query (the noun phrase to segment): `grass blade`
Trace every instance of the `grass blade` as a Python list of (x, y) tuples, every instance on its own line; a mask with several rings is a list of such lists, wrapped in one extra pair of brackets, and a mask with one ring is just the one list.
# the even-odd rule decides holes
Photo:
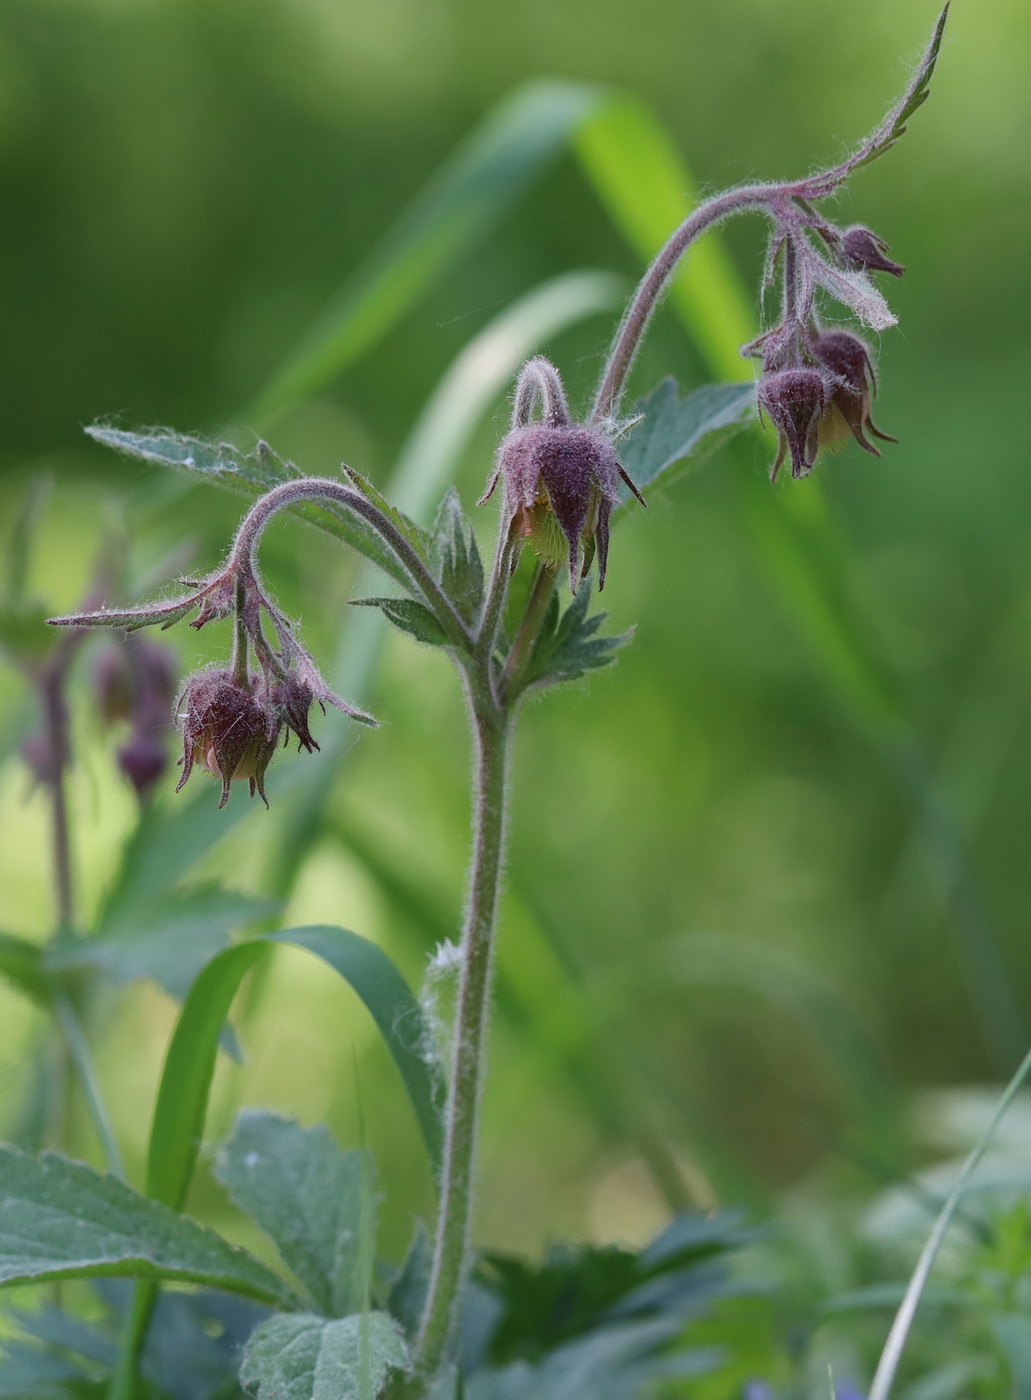
[(245, 975), (266, 956), (272, 944), (281, 943), (307, 949), (335, 969), (357, 992), (376, 1022), (398, 1066), (434, 1165), (439, 1164), (441, 1132), (437, 1107), (440, 1087), (436, 1066), (426, 1054), (427, 1039), (420, 1007), (396, 967), (378, 946), (349, 931), (328, 926), (311, 926), (272, 934), (232, 947), (213, 958), (199, 975), (186, 998), (165, 1061), (149, 1143), (146, 1194), (177, 1209), (185, 1198), (199, 1151), (219, 1040), (231, 1004)]
[(889, 1333), (870, 1390), (868, 1400), (888, 1400), (897, 1370), (920, 1299), (939, 1250), (965, 1193), (1002, 1120), (1031, 1070), (1031, 1050), (1029, 1050), (1002, 1095), (993, 1118), (970, 1154), (939, 1214), (923, 1249)]
[(430, 285), (492, 227), (533, 179), (564, 149), (571, 134), (600, 99), (601, 90), (587, 85), (551, 81), (528, 84), (503, 101), (455, 152), (377, 247), (348, 280), (269, 381), (243, 416), (245, 420), (262, 422), (313, 393), (378, 341)]

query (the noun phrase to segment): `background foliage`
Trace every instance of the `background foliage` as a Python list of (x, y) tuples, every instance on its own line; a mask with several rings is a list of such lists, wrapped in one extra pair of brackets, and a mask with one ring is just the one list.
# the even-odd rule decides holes
[[(878, 421), (901, 440), (877, 462), (850, 448), (817, 469), (832, 512), (820, 545), (921, 737), (941, 791), (912, 802), (899, 761), (807, 641), (757, 546), (739, 486), (761, 479), (769, 454), (758, 437), (738, 439), (617, 529), (607, 599), (614, 631), (638, 627), (617, 668), (534, 706), (522, 731), (486, 1131), (480, 1236), (493, 1247), (534, 1253), (551, 1235), (642, 1243), (663, 1223), (671, 1194), (749, 1201), (757, 1212), (832, 1189), (837, 1211), (965, 1140), (955, 1098), (927, 1100), (926, 1090), (991, 1080), (1004, 1070), (971, 969), (969, 936), (994, 939), (1022, 1015), (1031, 1021), (1024, 892), (1029, 762), (1024, 736), (1031, 653), (1022, 403), (1027, 374), (1028, 16), (1015, 2), (957, 10), (931, 100), (891, 158), (857, 175), (847, 197), (911, 270), (892, 294), (902, 332), (884, 336)], [(80, 426), (103, 415), (213, 432), (229, 422), (263, 429), (279, 453), (318, 473), (346, 461), (383, 484), (422, 405), (463, 346), (515, 298), (566, 269), (610, 269), (631, 283), (641, 264), (577, 161), (559, 152), (487, 232), (316, 396), (272, 418), (254, 400), (341, 284), (490, 106), (523, 81), (549, 76), (627, 88), (655, 108), (705, 189), (748, 177), (788, 176), (829, 160), (875, 122), (934, 16), (884, 4), (830, 8), (820, 4), (518, 3), (489, 14), (471, 0), (391, 0), (374, 8), (297, 0), (9, 0), (0, 19), (0, 273), (5, 395), (0, 494), (9, 521), (33, 473), (54, 477), (29, 585), (52, 612), (79, 605), (104, 531), (130, 532), (133, 583), (218, 560), (242, 503), (212, 488), (185, 486), (89, 443)], [(453, 931), (467, 852), (467, 758), (459, 705), (444, 661), (394, 635), (370, 697), (385, 730), (347, 738), (346, 766), (283, 916), (286, 926), (340, 921), (381, 942), (416, 982), (435, 943)], [(242, 1101), (329, 1122), (343, 1145), (372, 1144), (384, 1189), (384, 1244), (401, 1254), (413, 1210), (426, 1212), (430, 1180), (388, 1056), (356, 999), (315, 960), (285, 950), (246, 1008), (243, 1063), (219, 1066), (213, 1136)], [(0, 676), (0, 870), (5, 926), (44, 934), (49, 924), (44, 808), (16, 754), (32, 718), (20, 679)], [(175, 1008), (148, 982), (112, 996), (97, 1054), (133, 1179), (139, 1179), (152, 1090)], [(91, 655), (82, 655), (73, 793), (83, 894), (99, 908), (134, 810), (87, 702)], [(332, 543), (291, 522), (269, 536), (266, 571), (317, 655), (331, 655), (356, 585), (354, 564)], [(269, 871), (291, 840), (287, 797), (267, 815), (238, 798), (194, 872), (266, 898)], [(40, 1014), (2, 986), (0, 1104), (8, 1136), (24, 1127)], [(634, 380), (642, 392), (673, 369), (686, 387), (710, 378), (704, 338), (690, 342), (671, 308), (662, 313)], [(547, 342), (581, 402), (594, 379), (612, 316), (606, 312)], [(481, 489), (507, 409), (502, 391), (451, 473), (469, 505)], [(849, 1253), (813, 1238), (804, 1276), (841, 1289), (867, 1281)], [(213, 1178), (202, 1174), (191, 1207), (232, 1235), (243, 1228)], [(744, 223), (725, 234), (732, 259), (754, 281), (760, 233)], [(185, 670), (220, 649), (221, 638), (176, 636)], [(941, 826), (948, 811), (967, 843), (976, 891)], [(75, 1152), (97, 1159), (85, 1117), (71, 1124)]]

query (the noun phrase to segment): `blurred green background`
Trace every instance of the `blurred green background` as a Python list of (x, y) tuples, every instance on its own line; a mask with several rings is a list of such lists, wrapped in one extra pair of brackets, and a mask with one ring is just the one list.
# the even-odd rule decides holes
[[(555, 1235), (641, 1241), (681, 1195), (764, 1202), (827, 1175), (861, 1195), (923, 1160), (906, 1108), (918, 1090), (997, 1079), (1009, 1066), (990, 1032), (1010, 1012), (976, 992), (968, 952), (994, 948), (1019, 1015), (1031, 1022), (1031, 946), (1026, 938), (1031, 580), (1026, 433), (1031, 16), (1016, 0), (957, 6), (930, 99), (895, 152), (856, 176), (836, 217), (871, 224), (910, 271), (886, 289), (901, 321), (880, 346), (878, 424), (901, 440), (878, 461), (850, 447), (817, 469), (831, 512), (817, 550), (912, 720), (905, 744), (878, 732), (814, 650), (758, 548), (740, 486), (762, 482), (770, 454), (756, 434), (739, 439), (618, 528), (606, 596), (616, 628), (638, 627), (617, 668), (527, 708), (520, 737), (483, 1158), (481, 1239), (526, 1251)], [(78, 605), (112, 520), (129, 522), (135, 579), (216, 562), (241, 508), (231, 495), (176, 483), (92, 445), (80, 429), (100, 416), (216, 433), (227, 423), (265, 431), (278, 451), (323, 474), (345, 460), (384, 483), (424, 401), (463, 346), (518, 296), (569, 268), (611, 269), (631, 285), (642, 266), (573, 157), (560, 154), (346, 373), (266, 425), (247, 408), (347, 277), (491, 105), (525, 81), (545, 76), (615, 86), (644, 98), (678, 142), (701, 188), (804, 173), (866, 134), (895, 95), (934, 21), (934, 5), (588, 0), (516, 0), (510, 7), (449, 0), (6, 0), (0, 18), (0, 309), (4, 355), (0, 495), (8, 522), (34, 474), (54, 480), (33, 563), (32, 588), (54, 612)], [(392, 636), (370, 701), (384, 729), (357, 735), (284, 920), (341, 923), (383, 943), (416, 982), (434, 944), (456, 927), (468, 850), (468, 761), (462, 705), (445, 661)], [(244, 1065), (222, 1064), (213, 1135), (241, 1100), (329, 1121), (348, 1145), (363, 1131), (376, 1148), (389, 1201), (386, 1245), (400, 1250), (412, 1213), (428, 1209), (429, 1179), (393, 1069), (356, 999), (302, 954), (285, 954), (242, 1030)], [(0, 678), (3, 927), (42, 936), (50, 925), (45, 808), (17, 755), (33, 717), (27, 688), (11, 669)], [(148, 984), (112, 998), (97, 1053), (133, 1169), (138, 1163), (174, 1004)], [(77, 668), (76, 860), (86, 904), (100, 898), (135, 812), (89, 704), (90, 651)], [(332, 654), (356, 568), (332, 543), (289, 523), (269, 537), (266, 572), (317, 654)], [(287, 799), (248, 811), (205, 860), (203, 872), (260, 892), (292, 815)], [(36, 1015), (0, 986), (1, 1109), (11, 1132), (30, 1086)], [(686, 387), (712, 375), (668, 308), (634, 371), (641, 392), (672, 371)], [(578, 403), (589, 395), (614, 320), (610, 310), (547, 342)], [(450, 472), (471, 508), (507, 415), (501, 394)], [(750, 288), (761, 266), (761, 227), (744, 221), (725, 229), (725, 244)], [(170, 634), (186, 669), (228, 645), (213, 629)], [(812, 488), (783, 481), (771, 498), (777, 512)], [(87, 1126), (78, 1124), (76, 1150), (96, 1156)], [(201, 1207), (219, 1210), (213, 1186), (200, 1184)], [(494, 506), (479, 512), (489, 542)]]

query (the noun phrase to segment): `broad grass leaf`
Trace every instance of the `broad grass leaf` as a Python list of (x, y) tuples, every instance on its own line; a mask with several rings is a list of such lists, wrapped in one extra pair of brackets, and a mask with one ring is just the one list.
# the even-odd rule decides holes
[(386, 1313), (374, 1312), (333, 1321), (310, 1315), (278, 1316), (259, 1326), (246, 1347), (240, 1373), (241, 1382), (260, 1400), (374, 1400), (392, 1371), (407, 1364), (407, 1349), (397, 1323)]
[(755, 394), (752, 384), (705, 385), (681, 398), (674, 378), (667, 378), (634, 406), (634, 412), (644, 416), (616, 446), (621, 462), (638, 487), (644, 489), (661, 481), (663, 485), (676, 474), (671, 470), (679, 464), (696, 461), (712, 452), (753, 420), (755, 411)]
[(226, 949), (205, 965), (185, 999), (163, 1068), (148, 1150), (147, 1194), (176, 1207), (185, 1197), (199, 1150), (221, 1030), (242, 980), (277, 943), (290, 944), (314, 953), (340, 974), (362, 999), (380, 1030), (400, 1072), (435, 1167), (439, 1166), (442, 1138), (439, 1106), (443, 1087), (439, 1067), (430, 1050), (431, 1040), (418, 1003), (391, 959), (378, 946), (343, 928), (312, 926), (279, 932)]
[(601, 89), (586, 85), (544, 80), (526, 85), (504, 99), (465, 140), (332, 299), (242, 417), (248, 421), (262, 421), (318, 391), (380, 339), (435, 281), (491, 229), (531, 182), (563, 151), (570, 137), (603, 96)]
[(283, 1261), (302, 1282), (321, 1311), (329, 1317), (341, 1317), (362, 1308), (368, 1283), (361, 1276), (361, 1242), (370, 1167), (362, 1150), (343, 1153), (323, 1123), (308, 1128), (269, 1112), (250, 1110), (239, 1115), (231, 1139), (219, 1149), (214, 1173), (238, 1206), (249, 1214), (273, 1241)]
[[(698, 201), (696, 184), (667, 128), (645, 103), (630, 94), (611, 91), (578, 127), (572, 145), (587, 178), (610, 217), (644, 261), (649, 262)], [(752, 302), (718, 235), (708, 235), (692, 249), (671, 285), (670, 300), (715, 373), (720, 379), (749, 380), (753, 372), (739, 354), (739, 347), (754, 336)]]
[(0, 1285), (88, 1276), (119, 1276), (201, 1283), (290, 1308), (295, 1298), (284, 1282), (252, 1256), (187, 1217), (142, 1196), (115, 1178), (98, 1174), (88, 1166), (48, 1152), (37, 1158), (0, 1144)]
[(45, 1003), (49, 998), (49, 981), (43, 960), (43, 947), (17, 935), (0, 933), (0, 975), (34, 1001)]

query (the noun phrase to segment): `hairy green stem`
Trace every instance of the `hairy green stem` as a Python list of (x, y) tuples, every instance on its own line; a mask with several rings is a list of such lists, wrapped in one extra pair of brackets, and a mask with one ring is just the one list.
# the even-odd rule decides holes
[(431, 1377), (443, 1360), (456, 1323), (469, 1246), (477, 1136), (493, 969), (493, 942), (505, 845), (507, 768), (513, 716), (481, 695), (470, 677), (471, 706), (476, 747), (474, 846), (469, 898), (465, 917), (452, 1072), (446, 1114), (446, 1139), (431, 1279), (414, 1353), (414, 1370), (417, 1383)]
[(502, 696), (509, 696), (517, 693), (519, 682), (529, 660), (556, 585), (555, 573), (543, 564), (539, 564), (525, 612), (505, 665), (501, 686)]

